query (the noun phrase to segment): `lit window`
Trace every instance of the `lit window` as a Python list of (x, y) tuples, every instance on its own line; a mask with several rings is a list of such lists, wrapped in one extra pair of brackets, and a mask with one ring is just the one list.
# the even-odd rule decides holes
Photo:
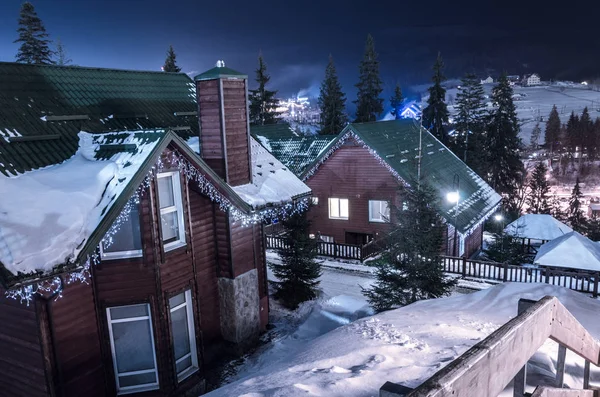
[(336, 219), (348, 219), (349, 215), (349, 203), (348, 199), (334, 198), (329, 198), (329, 218)]
[(185, 244), (185, 235), (181, 191), (179, 172), (166, 172), (158, 175), (158, 200), (160, 208), (161, 226), (162, 238), (165, 251), (179, 247)]
[(332, 236), (321, 235), (320, 238), (323, 241), (329, 243), (334, 243), (334, 237)]
[(314, 205), (318, 205), (319, 199), (318, 197), (312, 197), (312, 204)]
[(175, 363), (178, 381), (181, 381), (189, 376), (198, 370), (198, 365), (192, 306), (191, 291), (187, 290), (169, 299), (169, 304), (171, 316), (171, 328), (173, 336), (173, 342), (175, 358)]
[(107, 308), (110, 341), (118, 394), (125, 394), (150, 390), (159, 389), (159, 384), (150, 308), (148, 304), (133, 305)]
[(138, 205), (135, 201), (136, 199), (132, 198), (127, 205), (131, 208), (130, 212), (122, 222), (117, 231), (113, 234), (111, 238), (103, 240), (100, 246), (101, 255), (103, 259), (111, 259), (137, 257), (142, 256), (142, 244), (139, 217), (139, 209)]
[(373, 200), (369, 200), (369, 222), (389, 222), (390, 210), (388, 201)]

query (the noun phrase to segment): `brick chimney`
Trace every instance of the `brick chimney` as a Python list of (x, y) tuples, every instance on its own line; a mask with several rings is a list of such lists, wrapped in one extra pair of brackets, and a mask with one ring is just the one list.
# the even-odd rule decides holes
[(219, 174), (229, 185), (236, 186), (250, 183), (252, 177), (248, 109), (248, 99), (247, 76), (226, 67), (223, 61), (218, 61), (215, 67), (195, 77), (197, 99), (199, 108), (198, 115), (200, 127), (200, 144), (201, 156), (209, 166)]

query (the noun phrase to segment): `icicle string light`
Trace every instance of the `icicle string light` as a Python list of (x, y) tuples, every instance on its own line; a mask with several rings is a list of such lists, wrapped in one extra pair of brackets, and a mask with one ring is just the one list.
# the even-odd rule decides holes
[[(238, 208), (224, 195), (192, 164), (176, 150), (172, 150), (164, 160), (161, 156), (157, 162), (149, 171), (140, 185), (125, 205), (103, 238), (100, 244), (107, 248), (114, 243), (114, 237), (125, 223), (129, 220), (132, 209), (140, 203), (141, 196), (148, 190), (156, 176), (164, 170), (171, 170), (176, 167), (186, 178), (188, 182), (195, 182), (199, 190), (212, 201), (218, 204), (219, 208), (223, 211), (230, 214), (235, 221), (240, 221), (244, 227), (253, 224), (283, 220), (296, 213), (305, 211), (309, 204), (309, 199), (305, 197), (294, 202), (255, 211), (248, 214)], [(91, 276), (90, 266), (99, 263), (99, 254), (88, 255), (81, 270), (67, 274), (64, 278), (56, 277), (6, 291), (5, 295), (9, 298), (24, 302), (29, 306), (36, 294), (41, 295), (52, 294), (57, 299), (61, 298), (64, 286), (77, 282), (88, 283)]]

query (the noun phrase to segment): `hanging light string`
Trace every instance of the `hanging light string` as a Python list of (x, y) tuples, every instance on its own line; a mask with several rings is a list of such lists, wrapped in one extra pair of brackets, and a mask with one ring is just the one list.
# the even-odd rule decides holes
[[(156, 164), (152, 166), (142, 182), (127, 202), (106, 233), (101, 242), (104, 248), (110, 247), (114, 242), (114, 238), (124, 224), (128, 222), (133, 209), (139, 205), (141, 196), (148, 192), (152, 182), (160, 172), (176, 168), (185, 176), (188, 183), (195, 183), (201, 193), (217, 204), (222, 211), (230, 214), (235, 221), (240, 221), (245, 226), (261, 223), (268, 223), (287, 219), (291, 215), (306, 211), (310, 202), (307, 196), (281, 205), (262, 209), (247, 213), (238, 208), (205, 176), (190, 162), (176, 150), (172, 150), (165, 156), (159, 157)], [(45, 296), (49, 294), (57, 299), (61, 298), (64, 286), (77, 282), (88, 284), (91, 276), (90, 267), (99, 263), (100, 257), (97, 249), (92, 255), (88, 255), (81, 269), (67, 274), (63, 280), (60, 276), (11, 289), (5, 292), (6, 297), (17, 300), (28, 305), (32, 302), (36, 295)]]

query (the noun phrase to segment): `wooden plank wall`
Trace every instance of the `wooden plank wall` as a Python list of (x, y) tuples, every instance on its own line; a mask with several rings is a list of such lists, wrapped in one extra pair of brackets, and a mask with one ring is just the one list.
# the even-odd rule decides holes
[[(345, 243), (345, 232), (371, 233), (375, 235), (386, 232), (390, 226), (386, 224), (369, 222), (369, 215), (368, 200), (393, 200), (396, 196), (398, 188), (398, 183), (395, 177), (383, 166), (361, 144), (345, 145), (333, 154), (306, 183), (313, 190), (313, 197), (318, 197), (319, 203), (308, 211), (311, 222), (311, 233), (319, 232), (324, 235), (333, 236), (336, 243)], [(349, 199), (349, 220), (329, 219), (328, 202), (329, 197), (345, 198)]]
[(228, 183), (234, 186), (246, 184), (250, 182), (251, 172), (249, 162), (249, 149), (247, 116), (246, 91), (245, 80), (223, 79), (223, 99), (227, 153), (228, 175)]
[(57, 371), (57, 375), (61, 385), (59, 389), (63, 396), (74, 397), (83, 395), (92, 397), (96, 396), (100, 397), (106, 395), (103, 364), (100, 346), (100, 339), (98, 327), (92, 286), (77, 282), (65, 287), (61, 299), (48, 301), (51, 321), (49, 325), (53, 336)]
[(41, 331), (36, 312), (36, 305), (39, 311), (43, 309), (44, 302), (34, 302), (29, 305), (5, 297), (5, 292), (0, 286), (0, 322), (1, 326), (0, 337), (0, 395), (15, 397), (34, 397), (51, 395), (45, 370)]
[(479, 225), (466, 239), (465, 244), (465, 256), (470, 257), (479, 249), (482, 247), (483, 235), (483, 224)]
[(213, 212), (214, 216), (214, 235), (216, 239), (217, 255), (217, 262), (218, 266), (217, 273), (219, 277), (224, 277), (233, 278), (232, 266), (231, 251), (230, 227), (228, 215), (215, 207)]
[(200, 136), (201, 156), (211, 168), (217, 172), (221, 177), (225, 178), (225, 169), (223, 144), (222, 140), (219, 83), (218, 80), (197, 81), (197, 97), (199, 109)]
[(252, 269), (256, 268), (254, 238), (254, 226), (244, 226), (239, 222), (235, 222), (231, 221), (230, 225), (232, 246), (232, 260), (234, 264), (233, 273), (234, 278), (251, 270)]

